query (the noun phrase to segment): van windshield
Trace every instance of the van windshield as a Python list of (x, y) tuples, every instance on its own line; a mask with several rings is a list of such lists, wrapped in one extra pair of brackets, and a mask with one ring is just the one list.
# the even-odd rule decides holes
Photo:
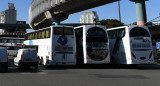
[(137, 27), (133, 28), (130, 32), (130, 37), (150, 37), (150, 35), (148, 31), (141, 27)]

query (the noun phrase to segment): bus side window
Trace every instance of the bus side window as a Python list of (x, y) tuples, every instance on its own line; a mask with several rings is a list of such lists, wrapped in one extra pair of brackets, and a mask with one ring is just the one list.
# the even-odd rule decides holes
[(108, 34), (110, 40), (111, 38), (111, 31), (108, 31)]
[(30, 41), (32, 38), (32, 34), (30, 34)]
[(49, 38), (50, 38), (50, 30), (46, 30), (46, 36), (44, 37)]
[(29, 34), (26, 35), (27, 39), (28, 41), (29, 39)]
[(32, 39), (35, 39), (35, 36), (33, 32), (32, 35)]
[(118, 30), (117, 31), (117, 36), (121, 38), (123, 38), (125, 35), (125, 29), (123, 28)]
[(38, 38), (37, 31), (35, 34), (35, 39), (37, 39)]
[(28, 38), (30, 41), (30, 34), (28, 34)]
[(45, 31), (42, 31), (42, 38), (45, 38)]
[(41, 39), (41, 32), (38, 32), (38, 38)]
[(24, 35), (24, 40), (26, 40), (26, 35)]
[(112, 37), (113, 39), (116, 38), (116, 30), (113, 30), (112, 33)]

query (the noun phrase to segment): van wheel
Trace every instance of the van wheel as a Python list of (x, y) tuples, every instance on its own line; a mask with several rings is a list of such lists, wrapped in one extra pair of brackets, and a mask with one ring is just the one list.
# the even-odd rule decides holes
[(22, 70), (22, 66), (19, 65), (18, 68), (18, 70)]
[(21, 70), (21, 68), (22, 67), (18, 66), (18, 70)]

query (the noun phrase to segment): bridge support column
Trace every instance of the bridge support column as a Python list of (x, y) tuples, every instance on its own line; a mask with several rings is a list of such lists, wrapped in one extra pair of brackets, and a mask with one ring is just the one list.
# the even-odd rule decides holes
[(55, 26), (59, 26), (60, 25), (60, 21), (56, 21), (55, 24)]
[(146, 21), (147, 23), (147, 19), (146, 10), (145, 1), (149, 1), (147, 0), (131, 0), (129, 1), (134, 1), (136, 6), (136, 10), (137, 20), (137, 25), (143, 25), (141, 26), (145, 25)]

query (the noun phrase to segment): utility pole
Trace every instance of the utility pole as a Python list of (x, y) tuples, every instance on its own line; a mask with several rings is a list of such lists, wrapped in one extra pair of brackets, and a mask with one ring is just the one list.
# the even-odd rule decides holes
[(118, 5), (119, 13), (119, 20), (121, 23), (121, 14), (120, 5), (120, 1), (118, 1)]

